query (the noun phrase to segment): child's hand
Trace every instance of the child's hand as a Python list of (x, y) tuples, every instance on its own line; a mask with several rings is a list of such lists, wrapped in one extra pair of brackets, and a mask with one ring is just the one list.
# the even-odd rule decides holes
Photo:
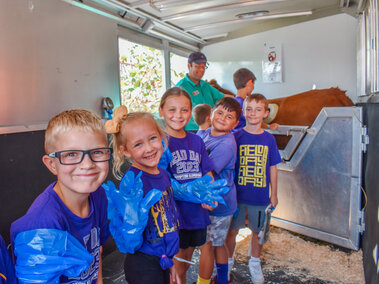
[(178, 274), (176, 270), (175, 265), (174, 265), (170, 268), (170, 273), (171, 283), (180, 284), (181, 284), (181, 282)]
[(274, 123), (270, 124), (270, 130), (276, 130), (280, 125), (277, 123)]
[(141, 176), (142, 172), (139, 172), (136, 177), (132, 171), (128, 171), (121, 180), (119, 186), (119, 191), (116, 187), (113, 182), (109, 181), (105, 184), (103, 184), (108, 200), (108, 207), (107, 211), (108, 215), (108, 219), (110, 219), (109, 228), (119, 250), (123, 253), (133, 253), (142, 245), (143, 239), (143, 232), (146, 226), (148, 219), (149, 210), (162, 196), (162, 192), (156, 189), (151, 190), (143, 197), (143, 186)]
[(278, 200), (277, 195), (272, 195), (274, 196), (270, 196), (270, 202), (273, 207), (276, 207), (278, 203)]
[(210, 205), (203, 203), (201, 204), (203, 208), (207, 210), (212, 211), (218, 206), (218, 202), (216, 201), (212, 201), (212, 202), (214, 205), (214, 207)]

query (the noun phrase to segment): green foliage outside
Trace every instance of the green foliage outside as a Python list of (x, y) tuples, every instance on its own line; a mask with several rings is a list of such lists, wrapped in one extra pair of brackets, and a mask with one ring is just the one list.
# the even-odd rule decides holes
[[(144, 111), (153, 113), (157, 113), (158, 111), (160, 99), (165, 90), (164, 81), (164, 72), (162, 51), (149, 47), (136, 44), (130, 44), (127, 55), (122, 55), (120, 59), (120, 77), (121, 99), (121, 103), (126, 106), (130, 112), (135, 111)], [(170, 72), (175, 79), (184, 77), (184, 73), (177, 72), (173, 70)]]

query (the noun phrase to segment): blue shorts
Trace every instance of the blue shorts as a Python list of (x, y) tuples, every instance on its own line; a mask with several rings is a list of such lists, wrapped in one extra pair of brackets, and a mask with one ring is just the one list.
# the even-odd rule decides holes
[(248, 227), (254, 232), (258, 233), (263, 228), (265, 217), (266, 216), (265, 211), (268, 205), (261, 206), (242, 204), (238, 204), (238, 213), (233, 218), (230, 227), (231, 230), (238, 230), (246, 227), (245, 220), (248, 220)]

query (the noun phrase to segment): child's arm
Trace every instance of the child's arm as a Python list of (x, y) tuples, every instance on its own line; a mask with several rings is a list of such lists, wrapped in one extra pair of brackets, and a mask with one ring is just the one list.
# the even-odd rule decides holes
[(277, 123), (267, 124), (262, 122), (261, 128), (262, 127), (263, 129), (272, 130), (276, 130), (280, 125)]
[(101, 245), (100, 247), (99, 257), (99, 261), (98, 276), (96, 284), (103, 284), (102, 269), (102, 253), (103, 249)]
[(274, 166), (270, 166), (270, 187), (271, 191), (270, 198), (271, 205), (274, 207), (276, 207), (278, 203), (277, 190), (277, 167), (275, 164)]
[(176, 270), (175, 265), (173, 265), (173, 266), (168, 269), (170, 269), (171, 283), (180, 284), (181, 284), (180, 278)]
[[(215, 210), (214, 209), (213, 207), (204, 203), (201, 204), (204, 209), (211, 211)], [(212, 181), (211, 182), (215, 181), (214, 180), (214, 176), (212, 171), (209, 171), (211, 172), (206, 173), (212, 177)], [(218, 202), (216, 201), (212, 202), (216, 205), (216, 207), (218, 206)]]

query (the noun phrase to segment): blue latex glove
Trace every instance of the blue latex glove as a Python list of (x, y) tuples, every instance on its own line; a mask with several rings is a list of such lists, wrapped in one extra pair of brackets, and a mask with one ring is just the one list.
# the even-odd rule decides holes
[(109, 181), (105, 184), (103, 184), (108, 200), (108, 218), (110, 221), (109, 228), (119, 250), (124, 253), (133, 253), (141, 247), (143, 240), (143, 232), (147, 224), (150, 209), (162, 196), (162, 192), (156, 189), (153, 189), (147, 193), (145, 197), (143, 197), (143, 186), (141, 178), (142, 171), (135, 177), (133, 171), (128, 171), (121, 180), (118, 191), (113, 182)]
[(62, 274), (68, 277), (77, 277), (84, 271), (88, 269), (93, 260), (93, 257), (78, 240), (66, 231), (54, 229), (37, 229), (18, 233), (14, 242), (15, 247), (14, 250), (17, 260), (15, 268), (18, 279), (20, 283), (59, 283), (59, 279)]
[(158, 168), (159, 167), (166, 170), (167, 171), (170, 163), (173, 158), (172, 154), (168, 147), (165, 144), (164, 140), (162, 140), (163, 147), (164, 151), (162, 155), (158, 164)]
[(177, 181), (175, 179), (171, 179), (171, 184), (173, 189), (174, 195), (174, 199), (184, 201), (196, 203), (204, 203), (214, 208), (218, 207), (212, 202), (216, 201), (221, 204), (227, 206), (222, 196), (228, 192), (229, 192), (230, 188), (226, 186), (227, 182), (225, 179), (215, 180), (217, 181), (211, 182), (213, 178), (209, 175), (205, 175), (198, 179), (185, 183), (181, 184)]

